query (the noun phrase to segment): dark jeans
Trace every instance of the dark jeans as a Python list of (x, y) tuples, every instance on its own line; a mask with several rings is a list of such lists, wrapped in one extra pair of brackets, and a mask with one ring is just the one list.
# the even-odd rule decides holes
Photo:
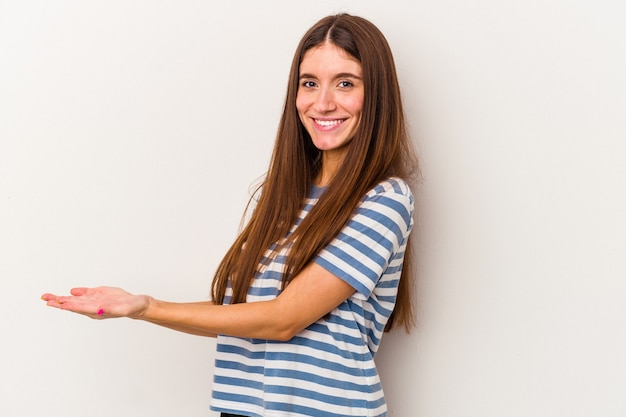
[(238, 415), (227, 413), (221, 413), (221, 417), (246, 417), (244, 416)]

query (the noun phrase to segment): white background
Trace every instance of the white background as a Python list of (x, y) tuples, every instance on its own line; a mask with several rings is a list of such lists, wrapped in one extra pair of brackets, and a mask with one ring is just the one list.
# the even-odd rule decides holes
[(377, 358), (392, 416), (405, 417), (622, 417), (626, 415), (626, 28), (626, 4), (622, 1), (493, 0), (385, 1), (140, 1), (0, 0), (0, 335), (0, 401), (2, 416), (127, 417), (214, 416), (208, 411), (214, 342), (127, 320), (97, 322), (45, 307), (38, 297), (46, 291), (65, 293), (73, 286), (109, 284), (171, 300), (204, 300), (215, 266), (235, 236), (251, 184), (265, 171), (281, 110), (292, 53), (304, 31), (325, 14), (346, 11), (369, 18), (385, 32), (396, 57), (411, 132), (420, 153), (425, 180), (419, 192), (419, 329), (408, 336), (400, 332), (387, 335)]

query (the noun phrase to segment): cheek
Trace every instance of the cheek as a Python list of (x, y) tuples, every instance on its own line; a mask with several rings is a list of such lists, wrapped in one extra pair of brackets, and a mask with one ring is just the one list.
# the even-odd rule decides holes
[(299, 93), (296, 98), (296, 108), (299, 114), (301, 114), (306, 108), (306, 101)]
[(355, 97), (348, 102), (346, 102), (346, 109), (349, 109), (350, 113), (354, 115), (360, 115), (362, 111), (363, 105), (363, 99), (359, 97)]
[(299, 120), (308, 132), (307, 122), (307, 118), (305, 117), (303, 109), (301, 105), (296, 100), (296, 107), (297, 115)]
[(301, 123), (305, 124), (306, 118), (300, 108), (297, 107), (297, 111), (298, 119), (299, 119)]

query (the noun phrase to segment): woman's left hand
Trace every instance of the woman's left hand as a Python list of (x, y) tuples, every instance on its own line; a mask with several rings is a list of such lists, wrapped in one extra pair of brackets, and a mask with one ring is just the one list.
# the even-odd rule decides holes
[(87, 316), (94, 319), (100, 319), (118, 317), (140, 318), (150, 304), (152, 298), (145, 295), (134, 295), (120, 288), (108, 287), (87, 288), (81, 287), (71, 289), (70, 296), (59, 296), (47, 293), (41, 297), (49, 306), (69, 311)]

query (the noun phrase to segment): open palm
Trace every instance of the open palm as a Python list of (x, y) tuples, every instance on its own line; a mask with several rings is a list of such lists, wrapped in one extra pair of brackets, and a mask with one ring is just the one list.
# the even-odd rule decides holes
[(42, 298), (49, 306), (85, 315), (92, 318), (99, 319), (117, 317), (139, 317), (147, 307), (150, 301), (150, 297), (142, 295), (134, 295), (120, 288), (112, 287), (100, 287), (92, 288), (78, 287), (71, 289), (69, 296), (60, 296), (48, 293), (44, 294)]

